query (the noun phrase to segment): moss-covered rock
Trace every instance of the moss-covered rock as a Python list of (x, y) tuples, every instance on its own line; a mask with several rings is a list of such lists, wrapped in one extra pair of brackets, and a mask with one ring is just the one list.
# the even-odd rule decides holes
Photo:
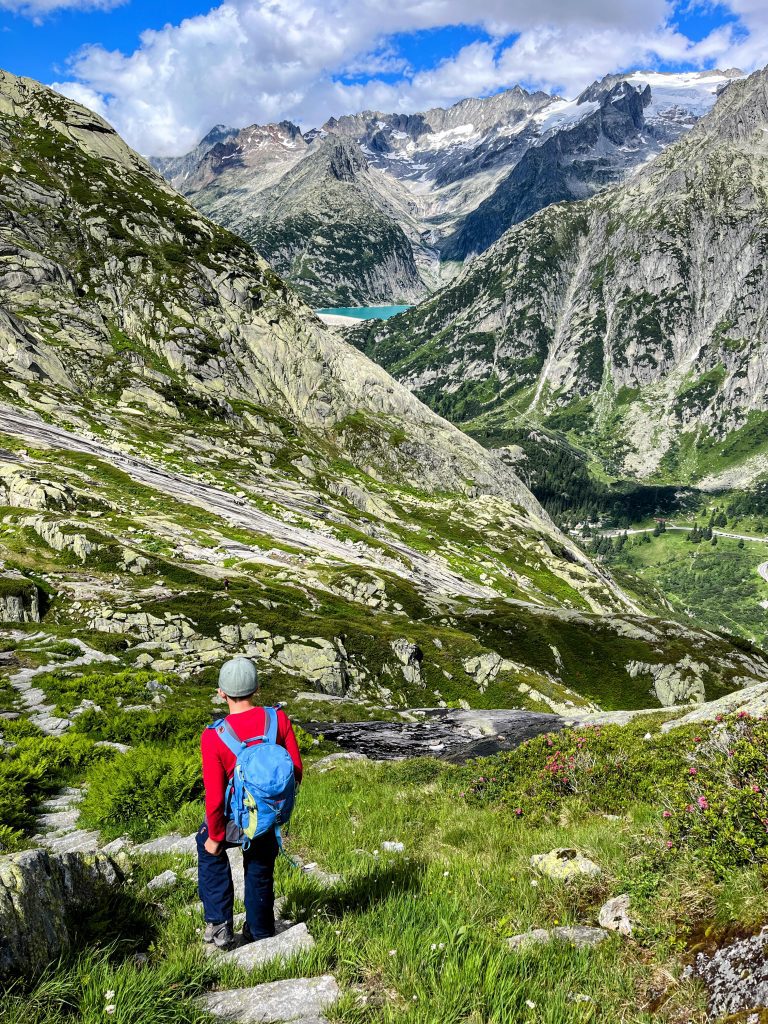
[(28, 850), (0, 858), (0, 974), (6, 975), (22, 973), (28, 976), (38, 973), (64, 953), (71, 945), (74, 932), (71, 923), (72, 914), (93, 913), (97, 905), (104, 902), (110, 892), (121, 880), (120, 870), (113, 860), (102, 854), (85, 855), (76, 853), (52, 855), (43, 850)]

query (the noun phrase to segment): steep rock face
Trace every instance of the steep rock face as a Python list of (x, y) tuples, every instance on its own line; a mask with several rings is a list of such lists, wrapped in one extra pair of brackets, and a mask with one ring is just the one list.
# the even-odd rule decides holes
[[(18, 389), (43, 385), (53, 406), (56, 388), (82, 399), (89, 394), (119, 402), (126, 391), (143, 404), (150, 393), (187, 411), (196, 406), (227, 416), (233, 402), (259, 403), (319, 431), (333, 430), (337, 442), (344, 443), (343, 421), (356, 414), (395, 419), (407, 428), (408, 460), (422, 485), (464, 489), (479, 469), (475, 486), (506, 492), (538, 514), (535, 502), (511, 471), (425, 407), (379, 367), (327, 331), (248, 247), (200, 217), (95, 115), (30, 81), (3, 74), (0, 78), (0, 130), (3, 146), (0, 187), (0, 282), (5, 306), (0, 324), (0, 360)], [(370, 457), (375, 461), (376, 443), (369, 439)], [(390, 448), (379, 455), (392, 465)]]
[(584, 203), (556, 205), (509, 231), (453, 285), (409, 313), (358, 332), (357, 341), (443, 414), (482, 430), (523, 414), (576, 433), (619, 472), (695, 479), (716, 466), (724, 469), (764, 448), (768, 421), (766, 248), (768, 244), (768, 73), (764, 71), (728, 85), (711, 113), (632, 181)]
[(70, 949), (73, 937), (73, 919), (78, 915), (93, 913), (95, 907), (105, 902), (111, 889), (120, 881), (120, 870), (108, 856), (101, 854), (87, 855), (76, 853), (50, 854), (40, 848), (0, 857), (0, 976), (21, 972), (33, 976)]
[(426, 291), (417, 269), (412, 245), (397, 222), (396, 211), (374, 177), (362, 151), (353, 140), (332, 137), (316, 143), (314, 151), (284, 175), (279, 182), (250, 197), (250, 203), (243, 205), (240, 198), (213, 188), (204, 190), (195, 197), (196, 205), (236, 231), (290, 281), (306, 301), (318, 306), (374, 305), (383, 300), (407, 304), (422, 298)]
[(549, 133), (539, 144), (528, 149), (510, 173), (500, 181), (493, 193), (465, 218), (459, 229), (445, 240), (440, 250), (444, 259), (463, 260), (471, 254), (483, 252), (510, 227), (552, 203), (585, 198), (607, 185), (622, 179), (637, 162), (639, 153), (646, 157), (653, 154), (643, 133), (647, 129), (642, 109), (651, 102), (651, 87), (635, 87), (622, 80), (596, 101), (580, 97), (577, 106), (584, 106), (584, 112), (574, 126)]
[(199, 179), (199, 167), (209, 153), (220, 145), (239, 135), (238, 130), (224, 125), (216, 125), (206, 135), (195, 148), (188, 153), (178, 157), (150, 157), (150, 163), (157, 170), (179, 191), (183, 194), (200, 186)]
[[(196, 435), (228, 422), (232, 431), (255, 432), (263, 449), (261, 472), (273, 494), (283, 480), (272, 464), (277, 457), (283, 473), (314, 481), (319, 494), (330, 494), (333, 480), (357, 474), (360, 494), (378, 487), (415, 487), (422, 493), (495, 496), (529, 531), (552, 544), (545, 551), (569, 576), (572, 565), (586, 587), (608, 588), (609, 604), (624, 597), (555, 528), (509, 466), (430, 411), (383, 370), (325, 328), (249, 247), (204, 219), (141, 160), (98, 117), (33, 82), (4, 75), (0, 79), (0, 130), (3, 152), (0, 185), (0, 282), (5, 316), (0, 323), (0, 358), (6, 369), (3, 400), (26, 404), (87, 434), (94, 429), (124, 445), (138, 424), (171, 418), (176, 436), (193, 426)], [(81, 537), (80, 560), (111, 549), (109, 542), (89, 540), (89, 531), (42, 517), (35, 528), (53, 550), (64, 550)], [(350, 173), (359, 157), (346, 149), (332, 164), (343, 175)], [(175, 492), (185, 496), (196, 491), (179, 483)], [(21, 432), (41, 433), (25, 421)], [(282, 528), (267, 517), (269, 531)], [(445, 572), (435, 561), (432, 574)]]

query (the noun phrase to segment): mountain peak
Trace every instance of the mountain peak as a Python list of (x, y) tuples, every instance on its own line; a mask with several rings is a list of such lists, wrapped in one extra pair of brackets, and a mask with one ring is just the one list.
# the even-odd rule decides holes
[(331, 138), (325, 142), (325, 153), (328, 163), (328, 170), (337, 180), (351, 182), (362, 172), (368, 171), (369, 165), (361, 149), (353, 139), (343, 136)]

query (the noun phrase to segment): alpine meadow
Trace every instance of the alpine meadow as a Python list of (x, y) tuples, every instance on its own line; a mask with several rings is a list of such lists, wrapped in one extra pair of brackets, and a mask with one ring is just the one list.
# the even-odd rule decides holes
[(15, 1024), (766, 1024), (768, 1017), (768, 71), (768, 23), (747, 4), (541, 5), (390, 4), (225, 0), (219, 7), (49, 0), (0, 3), (0, 203), (0, 1022)]

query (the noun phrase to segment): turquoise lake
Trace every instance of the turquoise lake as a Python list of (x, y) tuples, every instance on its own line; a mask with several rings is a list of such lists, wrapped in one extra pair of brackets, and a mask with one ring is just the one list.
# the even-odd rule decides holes
[(364, 320), (379, 319), (387, 319), (400, 313), (412, 307), (405, 305), (394, 305), (392, 306), (370, 307), (354, 307), (322, 308), (315, 311), (316, 313), (337, 315), (350, 317)]

